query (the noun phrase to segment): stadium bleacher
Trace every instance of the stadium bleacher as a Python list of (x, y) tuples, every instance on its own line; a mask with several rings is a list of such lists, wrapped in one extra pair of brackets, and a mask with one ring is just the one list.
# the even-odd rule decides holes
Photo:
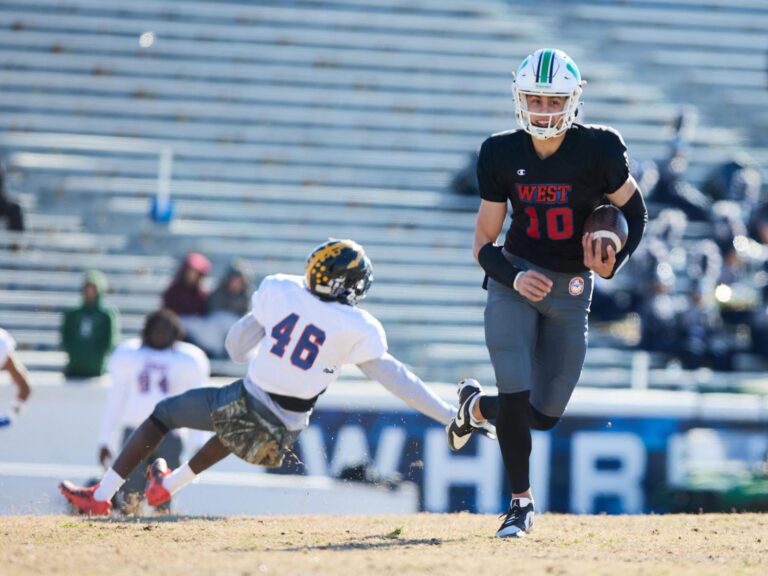
[[(476, 199), (454, 196), (447, 191), (450, 178), (489, 133), (514, 127), (509, 71), (521, 56), (545, 44), (559, 45), (576, 58), (589, 81), (584, 108), (586, 121), (612, 124), (622, 131), (637, 159), (664, 156), (680, 92), (671, 91), (706, 81), (693, 64), (698, 58), (723, 71), (731, 62), (722, 52), (710, 61), (706, 30), (720, 26), (724, 44), (740, 65), (712, 85), (715, 93), (735, 103), (729, 116), (707, 115), (706, 90), (693, 90), (692, 99), (705, 113), (692, 145), (690, 178), (699, 179), (716, 163), (743, 149), (768, 165), (768, 144), (746, 120), (733, 83), (766, 77), (753, 47), (767, 41), (759, 29), (768, 14), (759, 1), (709, 3), (718, 13), (690, 12), (690, 2), (544, 2), (560, 10), (539, 10), (534, 2), (431, 0), (415, 3), (369, 0), (225, 2), (183, 1), (20, 0), (0, 4), (0, 26), (7, 32), (0, 41), (0, 142), (9, 167), (10, 190), (24, 195), (30, 229), (23, 234), (0, 232), (0, 324), (15, 334), (32, 369), (47, 374), (61, 369), (63, 357), (57, 350), (58, 312), (77, 301), (80, 276), (88, 268), (101, 268), (111, 279), (110, 301), (121, 310), (125, 335), (137, 334), (143, 314), (154, 308), (183, 251), (197, 249), (213, 258), (216, 276), (232, 256), (244, 257), (260, 277), (275, 271), (299, 273), (308, 250), (328, 236), (350, 236), (366, 245), (374, 263), (376, 282), (366, 306), (385, 322), (392, 350), (426, 379), (450, 381), (469, 374), (492, 379), (483, 340), (481, 275), (470, 253)], [(635, 352), (605, 351), (621, 341), (596, 329), (583, 380), (594, 385), (627, 385), (631, 382)], [(166, 227), (148, 220), (149, 203), (157, 188), (158, 154), (165, 148), (173, 149), (173, 196), (177, 218)], [(656, 80), (624, 74), (625, 60), (637, 71), (646, 63), (661, 74)], [(672, 383), (652, 361), (655, 381)], [(579, 25), (564, 36), (559, 31), (567, 20)], [(620, 42), (622, 51), (605, 51), (607, 42)], [(764, 102), (754, 120), (768, 120)], [(218, 364), (222, 374), (240, 369)]]

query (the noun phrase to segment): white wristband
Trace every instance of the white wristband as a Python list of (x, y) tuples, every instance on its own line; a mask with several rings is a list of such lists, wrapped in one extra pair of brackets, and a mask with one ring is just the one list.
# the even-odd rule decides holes
[(522, 271), (518, 272), (514, 279), (513, 284), (513, 288), (515, 291), (519, 291), (518, 288), (518, 282), (520, 278), (525, 272), (526, 271)]
[(11, 403), (10, 407), (12, 411), (16, 414), (20, 414), (21, 410), (24, 405), (24, 401), (18, 399), (14, 399)]

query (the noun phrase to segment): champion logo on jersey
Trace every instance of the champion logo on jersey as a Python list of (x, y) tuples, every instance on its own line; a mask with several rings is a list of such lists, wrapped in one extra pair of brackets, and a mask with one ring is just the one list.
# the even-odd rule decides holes
[(335, 369), (328, 368), (324, 368), (323, 371), (324, 373), (329, 374), (333, 374), (335, 373)]
[(517, 170), (517, 174), (518, 176), (522, 176), (526, 175), (526, 170), (523, 168), (521, 168)]
[(584, 290), (585, 284), (584, 279), (578, 276), (572, 278), (569, 282), (569, 294), (573, 296), (578, 296), (582, 294)]

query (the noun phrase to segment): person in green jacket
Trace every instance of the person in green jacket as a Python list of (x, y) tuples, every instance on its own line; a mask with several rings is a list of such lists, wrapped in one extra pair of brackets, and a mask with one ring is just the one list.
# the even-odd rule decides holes
[(68, 356), (68, 362), (63, 373), (69, 378), (85, 378), (99, 376), (105, 372), (107, 358), (120, 339), (119, 315), (116, 309), (103, 305), (101, 299), (107, 288), (106, 278), (100, 271), (92, 270), (85, 274), (82, 290), (83, 302), (81, 306), (65, 312), (60, 329), (62, 347)]

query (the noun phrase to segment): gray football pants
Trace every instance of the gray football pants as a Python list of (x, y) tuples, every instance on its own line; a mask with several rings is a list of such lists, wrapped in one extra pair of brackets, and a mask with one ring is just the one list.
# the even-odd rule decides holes
[(535, 269), (554, 281), (552, 291), (540, 302), (529, 301), (514, 290), (489, 278), (487, 302), (485, 310), (485, 337), (500, 394), (530, 391), (531, 404), (545, 415), (559, 418), (563, 414), (580, 376), (586, 354), (588, 330), (588, 321), (593, 285), (593, 273), (558, 273), (538, 267), (519, 257), (508, 255), (508, 259), (520, 269)]

